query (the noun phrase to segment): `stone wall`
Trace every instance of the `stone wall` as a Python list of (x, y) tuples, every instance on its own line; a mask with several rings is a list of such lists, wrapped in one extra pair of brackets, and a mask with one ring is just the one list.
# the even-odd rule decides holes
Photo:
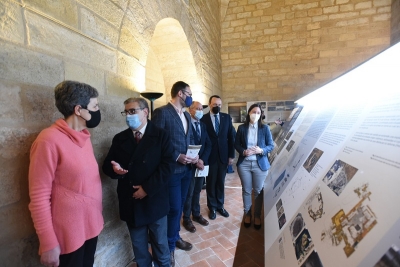
[(235, 0), (231, 0), (221, 26), (221, 44), (223, 92), (225, 102), (239, 102), (253, 100), (295, 100), (316, 89), (385, 49), (390, 45), (391, 0)]
[[(166, 18), (172, 18), (178, 21), (187, 38), (200, 87), (206, 95), (221, 94), (220, 31), (220, 10), (217, 1), (199, 0), (195, 1), (101, 0), (2, 0), (0, 5), (0, 164), (3, 168), (0, 174), (0, 266), (39, 266), (38, 243), (28, 208), (29, 199), (28, 184), (29, 149), (40, 130), (50, 125), (61, 115), (54, 106), (54, 86), (66, 78), (88, 83), (97, 88), (100, 93), (99, 101), (102, 113), (102, 121), (100, 126), (91, 131), (93, 144), (96, 158), (101, 165), (114, 135), (125, 128), (123, 119), (119, 113), (123, 108), (122, 103), (127, 97), (138, 96), (140, 90), (151, 89), (145, 83), (145, 71), (150, 41), (159, 21)], [(95, 266), (125, 266), (133, 257), (125, 225), (119, 220), (116, 193), (116, 182), (102, 175), (105, 227), (99, 238)], [(162, 73), (155, 63), (150, 67), (157, 75), (150, 76), (159, 79)], [(160, 83), (154, 83), (158, 86), (155, 90), (160, 90)], [(181, 79), (178, 71), (175, 80)], [(150, 53), (153, 59), (158, 56)]]
[(391, 27), (391, 45), (393, 45), (399, 42), (400, 42), (400, 0), (393, 0), (392, 7)]

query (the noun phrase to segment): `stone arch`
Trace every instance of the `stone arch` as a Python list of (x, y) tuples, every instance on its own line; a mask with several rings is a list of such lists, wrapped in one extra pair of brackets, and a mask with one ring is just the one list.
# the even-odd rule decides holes
[(171, 87), (176, 81), (180, 80), (184, 81), (190, 85), (194, 99), (200, 101), (205, 101), (205, 97), (202, 91), (203, 87), (198, 77), (192, 51), (189, 44), (187, 37), (179, 21), (172, 18), (165, 18), (158, 22), (151, 40), (145, 70), (145, 83), (146, 91), (151, 92), (161, 92), (165, 94), (159, 99), (155, 101), (155, 108), (166, 103), (171, 99), (170, 92)]

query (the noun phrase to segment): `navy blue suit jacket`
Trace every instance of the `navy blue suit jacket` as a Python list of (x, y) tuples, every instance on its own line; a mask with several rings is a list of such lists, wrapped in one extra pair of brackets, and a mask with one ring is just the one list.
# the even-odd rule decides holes
[[(268, 153), (272, 151), (274, 147), (274, 143), (272, 139), (272, 135), (270, 131), (269, 126), (265, 125), (260, 126), (262, 127), (258, 127), (257, 138), (257, 146), (260, 147), (263, 151), (262, 155), (258, 154), (256, 156), (258, 164), (261, 170), (265, 171), (270, 168), (270, 164), (267, 157)], [(242, 153), (247, 149), (248, 141), (248, 132), (249, 126), (244, 124), (243, 124), (238, 127), (238, 129), (235, 140), (235, 148), (239, 154), (239, 157), (237, 163), (237, 167), (241, 164), (245, 158)]]
[(214, 162), (220, 160), (221, 163), (226, 164), (228, 163), (228, 158), (235, 158), (234, 139), (235, 139), (231, 116), (228, 114), (219, 112), (219, 117), (220, 123), (220, 127), (218, 135), (216, 133), (209, 113), (205, 114), (201, 120), (206, 126), (209, 137), (211, 141), (212, 145), (211, 153), (209, 158), (209, 162)]
[[(184, 131), (184, 128), (181, 120), (174, 106), (170, 103), (161, 107), (155, 109), (152, 115), (152, 122), (157, 126), (165, 130), (169, 134), (170, 140), (174, 149), (173, 154), (174, 159), (177, 160), (180, 154), (186, 154), (189, 144), (194, 145), (194, 140), (192, 131), (190, 114), (188, 112), (184, 112), (185, 117), (187, 121), (188, 128), (187, 135)], [(174, 173), (181, 173), (186, 170), (187, 166), (176, 161), (173, 165)]]
[[(118, 192), (120, 218), (125, 221), (132, 227), (138, 227), (152, 223), (166, 215), (169, 211), (168, 181), (172, 172), (171, 163), (175, 160), (171, 157), (173, 149), (167, 133), (148, 121), (145, 132), (141, 141), (137, 144), (131, 129), (127, 129), (119, 133), (113, 138), (111, 147), (103, 163), (102, 169), (105, 174), (114, 179), (118, 179), (117, 194)], [(142, 199), (134, 199), (132, 196), (134, 192), (132, 185), (141, 185), (147, 196)], [(129, 171), (124, 175), (119, 175), (114, 172), (111, 162), (113, 160), (120, 164), (122, 168)]]
[(200, 142), (197, 142), (198, 138), (198, 136), (195, 128), (191, 122), (195, 144), (198, 145), (202, 145), (202, 146), (199, 152), (199, 157), (204, 163), (204, 165), (208, 165), (208, 162), (209, 156), (211, 152), (211, 141), (208, 135), (206, 126), (203, 122), (199, 121), (200, 124), (201, 134)]

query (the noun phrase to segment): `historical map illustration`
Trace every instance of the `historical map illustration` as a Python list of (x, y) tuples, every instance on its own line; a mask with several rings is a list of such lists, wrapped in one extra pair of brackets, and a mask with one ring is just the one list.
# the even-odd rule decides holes
[(350, 257), (355, 250), (357, 246), (363, 239), (373, 228), (377, 224), (377, 220), (376, 216), (366, 202), (371, 199), (370, 198), (371, 193), (368, 188), (368, 184), (364, 184), (364, 185), (354, 190), (354, 191), (360, 199), (352, 209), (346, 213), (343, 209), (340, 209), (331, 219), (330, 229), (326, 230), (321, 233), (321, 240), (328, 238), (330, 238), (333, 246), (338, 246), (344, 243), (343, 249), (346, 256)]

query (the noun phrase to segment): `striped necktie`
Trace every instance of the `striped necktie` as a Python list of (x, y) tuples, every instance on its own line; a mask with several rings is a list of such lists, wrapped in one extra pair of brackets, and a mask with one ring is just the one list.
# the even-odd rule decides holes
[(194, 121), (196, 130), (198, 141), (202, 140), (201, 139), (201, 135), (199, 126), (199, 122), (195, 122)]
[(215, 119), (215, 131), (218, 136), (220, 125), (219, 120), (217, 115), (214, 115)]

